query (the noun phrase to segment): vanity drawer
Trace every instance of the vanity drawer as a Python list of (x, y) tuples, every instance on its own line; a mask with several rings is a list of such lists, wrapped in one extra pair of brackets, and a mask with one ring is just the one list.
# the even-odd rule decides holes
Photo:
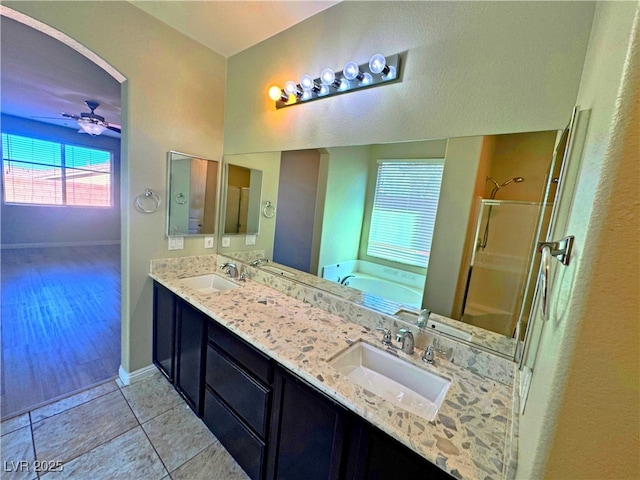
[(273, 363), (271, 359), (215, 321), (209, 322), (209, 340), (230, 356), (237, 363), (250, 372), (266, 384), (271, 384), (273, 376)]
[(241, 368), (214, 347), (209, 344), (207, 354), (206, 381), (210, 388), (214, 391), (252, 428), (264, 439), (268, 421), (270, 390), (256, 381)]
[(223, 405), (209, 389), (205, 389), (205, 398), (204, 421), (213, 433), (239, 464), (252, 479), (262, 479), (264, 471), (266, 447), (265, 443), (256, 436), (248, 429), (243, 424), (238, 418)]

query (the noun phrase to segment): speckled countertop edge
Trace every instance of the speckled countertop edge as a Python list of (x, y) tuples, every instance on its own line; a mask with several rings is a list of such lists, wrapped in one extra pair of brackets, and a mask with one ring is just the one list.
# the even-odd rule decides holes
[(510, 457), (513, 404), (512, 387), (484, 377), (441, 359), (435, 367), (422, 365), (419, 361), (419, 352), (408, 358), (399, 351), (398, 355), (421, 367), (452, 380), (451, 388), (435, 420), (430, 422), (394, 406), (350, 381), (335, 371), (326, 361), (348, 346), (351, 341), (362, 340), (376, 345), (379, 338), (362, 326), (293, 298), (262, 284), (250, 280), (231, 291), (209, 294), (201, 294), (180, 284), (179, 277), (205, 273), (203, 269), (215, 267), (215, 258), (204, 262), (185, 262), (185, 271), (178, 275), (175, 270), (163, 273), (161, 268), (156, 268), (151, 277), (250, 343), (299, 376), (455, 477), (468, 479), (485, 478), (504, 478), (508, 467), (504, 464)]

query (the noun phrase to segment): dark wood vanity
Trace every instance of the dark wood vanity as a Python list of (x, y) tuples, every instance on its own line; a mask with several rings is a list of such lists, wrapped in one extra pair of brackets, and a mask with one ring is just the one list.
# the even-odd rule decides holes
[(252, 479), (395, 479), (412, 475), (424, 479), (452, 479), (448, 474), (302, 379), (158, 283), (154, 282), (153, 360), (155, 364)]

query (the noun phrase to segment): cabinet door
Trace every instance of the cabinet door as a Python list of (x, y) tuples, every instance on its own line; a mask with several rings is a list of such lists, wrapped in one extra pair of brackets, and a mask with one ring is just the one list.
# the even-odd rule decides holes
[(336, 479), (340, 477), (344, 454), (344, 437), (347, 429), (348, 413), (346, 409), (301, 380), (296, 378), (282, 369), (278, 368), (274, 380), (274, 400), (272, 414), (269, 460), (269, 478), (285, 480), (319, 480)]
[(453, 477), (377, 428), (362, 419), (358, 419), (357, 424), (353, 430), (351, 446), (349, 457), (349, 472), (346, 477), (355, 480), (387, 480), (395, 478), (418, 478), (428, 480), (453, 480)]
[(175, 371), (174, 367), (175, 363), (174, 355), (175, 351), (175, 322), (176, 308), (175, 295), (166, 288), (154, 281), (153, 292), (154, 290), (153, 316), (153, 362), (168, 379), (172, 382), (174, 381)]
[(177, 306), (178, 314), (178, 328), (176, 357), (177, 361), (176, 386), (183, 395), (190, 406), (198, 416), (202, 416), (202, 409), (204, 389), (204, 375), (206, 351), (206, 331), (207, 317), (202, 313), (180, 299)]

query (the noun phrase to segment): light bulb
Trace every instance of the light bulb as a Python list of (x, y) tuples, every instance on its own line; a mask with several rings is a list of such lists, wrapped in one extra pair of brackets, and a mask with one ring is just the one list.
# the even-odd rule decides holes
[(341, 85), (341, 81), (336, 78), (335, 72), (332, 69), (328, 68), (323, 70), (320, 77), (323, 84), (327, 86), (332, 86), (337, 89), (339, 89)]
[(304, 75), (301, 77), (300, 84), (301, 88), (306, 92), (317, 91), (320, 89), (319, 85), (315, 82), (314, 78), (309, 75)]
[(354, 80), (356, 79), (361, 82), (364, 78), (364, 74), (360, 70), (358, 65), (354, 62), (349, 62), (344, 66), (343, 73), (344, 77), (349, 80)]
[(368, 85), (372, 83), (373, 82), (373, 78), (371, 74), (369, 73), (363, 73), (363, 78), (360, 82), (361, 85)]
[(298, 87), (296, 83), (292, 81), (288, 81), (285, 83), (284, 90), (285, 92), (290, 95), (301, 96), (302, 92), (298, 89)]
[(329, 92), (330, 91), (328, 86), (323, 84), (321, 87), (320, 91), (318, 93), (319, 96), (324, 96), (328, 94)]
[(273, 86), (269, 88), (268, 94), (271, 100), (276, 101), (281, 101), (285, 102), (288, 101), (288, 97), (287, 93), (280, 89), (281, 88), (277, 86)]
[(386, 60), (384, 56), (380, 54), (374, 54), (371, 58), (369, 62), (369, 68), (371, 72), (375, 74), (379, 74), (385, 77), (389, 73), (390, 69), (386, 64)]

